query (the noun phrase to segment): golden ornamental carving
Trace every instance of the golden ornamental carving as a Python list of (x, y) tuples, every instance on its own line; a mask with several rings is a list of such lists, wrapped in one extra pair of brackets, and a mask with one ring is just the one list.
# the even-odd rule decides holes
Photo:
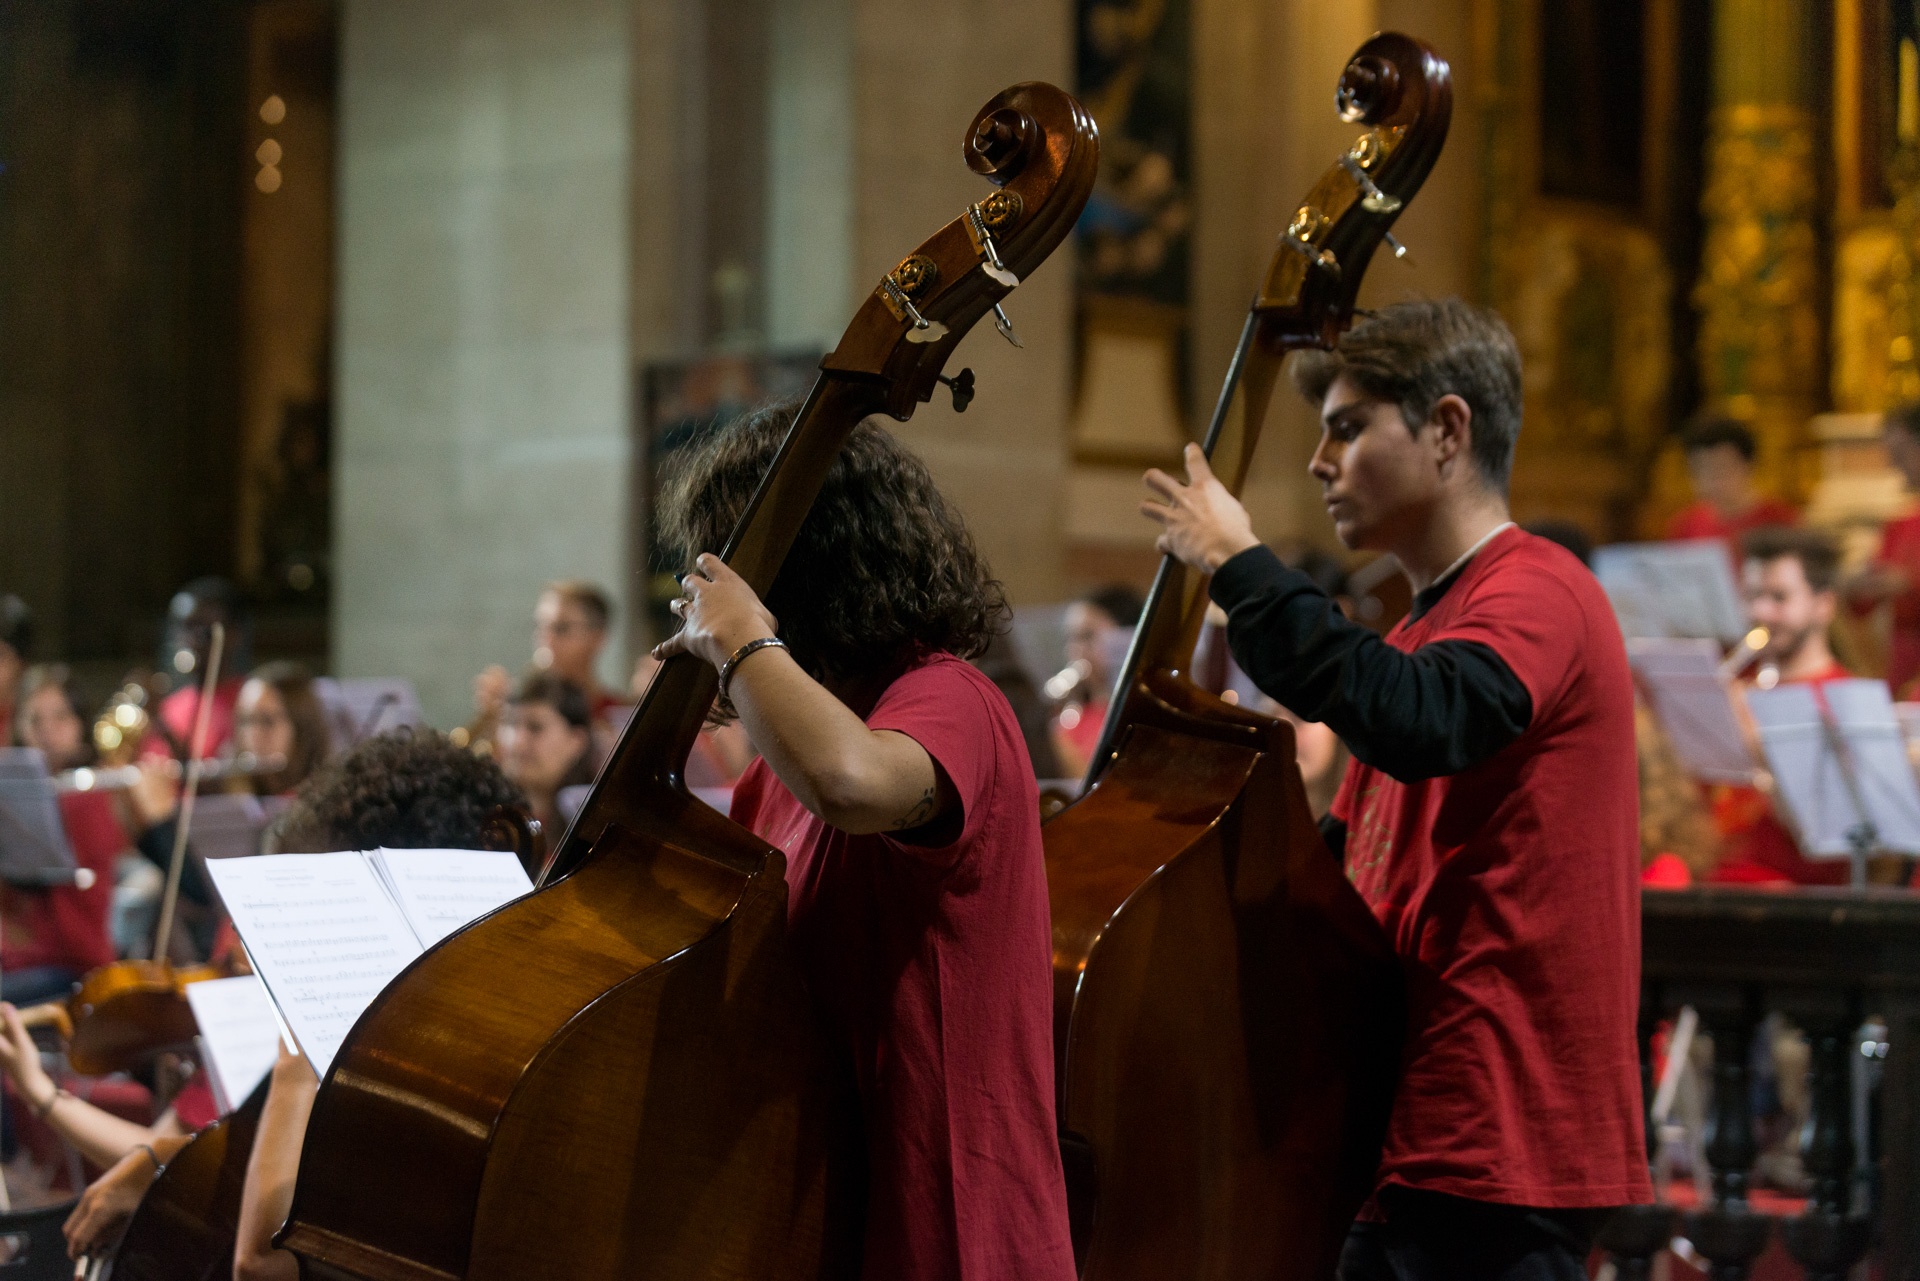
[(1693, 297), (1701, 316), (1700, 351), (1703, 378), (1710, 398), (1724, 408), (1756, 417), (1791, 410), (1803, 417), (1818, 395), (1820, 350), (1813, 120), (1806, 110), (1791, 105), (1742, 103), (1718, 109), (1712, 124), (1703, 207), (1707, 223), (1701, 275)]

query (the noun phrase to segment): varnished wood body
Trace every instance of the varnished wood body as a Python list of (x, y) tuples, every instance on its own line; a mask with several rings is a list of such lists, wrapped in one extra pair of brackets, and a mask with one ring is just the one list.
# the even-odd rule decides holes
[[(301, 1169), (353, 1168), (355, 1180), (301, 1180), (283, 1244), (301, 1254), (305, 1276), (336, 1278), (801, 1278), (836, 1275), (853, 1240), (847, 1162), (831, 1162), (833, 1137), (855, 1132), (786, 952), (784, 859), (696, 801), (661, 796), (650, 831), (610, 830), (574, 874), (464, 930), (424, 956), (365, 1014), (331, 1071), (310, 1119)], [(697, 1019), (701, 1036), (672, 1035)], [(720, 863), (695, 847), (732, 854)]]
[(191, 1044), (199, 1029), (183, 992), (189, 983), (225, 976), (226, 971), (210, 965), (175, 967), (168, 963), (145, 960), (122, 960), (90, 971), (67, 1002), (72, 1031), (67, 1046), (68, 1063), (81, 1075), (100, 1075), (129, 1070), (156, 1052)]
[(227, 1281), (231, 1277), (245, 1175), (267, 1092), (265, 1079), (234, 1112), (200, 1131), (186, 1147), (177, 1152), (140, 1202), (116, 1251), (111, 1275), (118, 1281)]
[[(1187, 673), (1206, 607), (1207, 577), (1169, 557), (1163, 561), (1120, 678), (1083, 797), (1042, 828), (1053, 916), (1059, 1109), (1081, 1275), (1089, 1281), (1330, 1281), (1350, 1222), (1370, 1191), (1397, 1078), (1405, 1005), (1400, 965), (1376, 920), (1318, 834), (1296, 765), (1291, 729), (1202, 692)], [(1389, 226), (1429, 173), (1447, 133), (1452, 95), (1447, 64), (1417, 39), (1387, 33), (1366, 42), (1340, 82), (1348, 120), (1369, 127), (1349, 157), (1367, 153), (1366, 178), (1399, 203), (1373, 209), (1351, 167), (1334, 164), (1308, 194), (1291, 222), (1302, 242), (1282, 241), (1254, 302), (1203, 445), (1221, 482), (1236, 493), (1245, 478), (1287, 352), (1332, 344), (1351, 320), (1362, 273)]]
[(1382, 933), (1315, 829), (1294, 761), (1291, 729), (1271, 720), (1247, 733), (1202, 734), (1167, 728), (1193, 716), (1169, 704), (1163, 716), (1141, 717), (1123, 741), (1117, 760), (1092, 791), (1044, 828), (1054, 934), (1060, 1124), (1069, 1150), (1083, 1149), (1069, 1187), (1083, 1278), (1260, 1281), (1331, 1278), (1345, 1229), (1369, 1190), (1392, 1097), (1403, 1020), (1400, 971)]
[[(555, 1281), (827, 1278), (855, 1275), (865, 1195), (850, 1070), (830, 1057), (787, 946), (784, 855), (687, 795), (681, 771), (716, 691), (713, 668), (684, 654), (664, 661), (534, 893), (449, 937), (403, 973), (359, 1020), (318, 1092), (283, 1245), (300, 1255), (303, 1276), (331, 1281)], [(863, 418), (883, 411), (904, 420), (931, 392), (946, 356), (1009, 286), (986, 274), (959, 219), (916, 250), (924, 274), (912, 296), (927, 329), (894, 312), (884, 284), (864, 301), (721, 556), (764, 596), (847, 437)], [(1021, 84), (990, 100), (968, 129), (967, 164), (1019, 203), (999, 242), (1004, 263), (1023, 278), (1066, 237), (1093, 186), (1098, 141), (1091, 119), (1070, 96), (1046, 84)]]

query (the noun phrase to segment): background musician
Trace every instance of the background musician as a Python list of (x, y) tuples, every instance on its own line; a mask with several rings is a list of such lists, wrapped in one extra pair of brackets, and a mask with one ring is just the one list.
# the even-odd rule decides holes
[[(1920, 677), (1920, 510), (1888, 520), (1882, 531), (1881, 542), (1871, 565), (1847, 585), (1847, 596), (1856, 610), (1866, 611), (1882, 603), (1890, 603), (1892, 615), (1887, 680), (1895, 699), (1914, 698), (1916, 677)], [(1889, 460), (1901, 475), (1909, 493), (1920, 493), (1920, 402), (1889, 410), (1883, 417), (1882, 437)]]
[(1138, 590), (1123, 584), (1109, 584), (1068, 605), (1065, 615), (1065, 654), (1070, 666), (1080, 676), (1054, 717), (1054, 745), (1063, 777), (1083, 777), (1104, 728), (1113, 683), (1123, 663), (1144, 603)]
[(1716, 538), (1727, 543), (1730, 554), (1738, 555), (1739, 539), (1754, 528), (1797, 524), (1798, 514), (1790, 505), (1755, 491), (1752, 474), (1757, 445), (1751, 431), (1735, 418), (1711, 417), (1695, 421), (1682, 433), (1681, 442), (1695, 502), (1674, 515), (1668, 523), (1665, 537), (1677, 540)]
[(1210, 594), (1228, 613), (1232, 654), (1260, 688), (1301, 716), (1331, 725), (1355, 756), (1325, 829), (1407, 967), (1409, 1001), (1403, 1072), (1380, 1165), (1378, 1191), (1342, 1255), (1341, 1278), (1584, 1278), (1589, 1229), (1599, 1208), (1650, 1199), (1635, 1039), (1639, 970), (1639, 863), (1631, 680), (1617, 623), (1599, 584), (1568, 552), (1509, 523), (1506, 489), (1521, 413), (1520, 357), (1498, 316), (1455, 300), (1400, 303), (1360, 320), (1333, 350), (1294, 357), (1294, 385), (1319, 408), (1324, 433), (1311, 461), (1340, 540), (1350, 548), (1394, 552), (1415, 590), (1412, 613), (1384, 639), (1355, 624), (1305, 575), (1286, 567), (1254, 537), (1246, 512), (1189, 446), (1187, 484), (1151, 470), (1145, 512), (1164, 526), (1160, 547), (1214, 576)]
[(525, 794), (532, 815), (555, 840), (566, 825), (555, 802), (560, 789), (592, 782), (591, 720), (586, 696), (580, 688), (550, 672), (537, 672), (527, 677), (508, 703), (497, 741), (497, 755), (506, 777)]
[[(576, 686), (584, 695), (591, 723), (601, 728), (601, 754), (611, 746), (612, 733), (622, 724), (621, 714), (629, 700), (599, 683), (598, 664), (605, 645), (612, 615), (611, 599), (603, 589), (583, 579), (561, 579), (545, 585), (535, 606), (530, 675), (546, 674)], [(488, 738), (506, 712), (514, 684), (505, 667), (496, 664), (485, 669), (474, 681), (476, 739)]]
[[(0, 990), (15, 1003), (34, 1004), (62, 996), (90, 970), (117, 958), (110, 923), (117, 858), (130, 848), (124, 799), (111, 792), (67, 791), (57, 797), (62, 822), (77, 865), (94, 872), (94, 884), (83, 890), (71, 885), (42, 887), (0, 886)], [(79, 699), (67, 668), (60, 664), (30, 667), (20, 681), (14, 733), (21, 744), (41, 750), (50, 773), (89, 765), (94, 754)]]
[(795, 409), (786, 404), (730, 425), (688, 456), (665, 507), (669, 539), (694, 557), (675, 606), (684, 628), (655, 654), (693, 653), (724, 672), (721, 691), (761, 754), (735, 789), (732, 816), (787, 852), (790, 935), (799, 966), (861, 1096), (870, 1185), (862, 1276), (889, 1281), (970, 1276), (1072, 1281), (1074, 1268), (1054, 1116), (1050, 927), (1035, 783), (1016, 719), (1000, 691), (963, 657), (981, 652), (1002, 615), (1005, 598), (923, 464), (882, 429), (863, 423), (837, 458), (765, 603), (715, 555), (786, 437)]
[[(284, 763), (268, 772), (236, 776), (222, 785), (227, 790), (246, 791), (261, 797), (290, 797), (329, 757), (332, 745), (326, 716), (309, 672), (300, 664), (272, 661), (236, 683), (236, 697), (230, 717), (230, 746), (235, 753), (248, 753), (263, 761), (278, 760)], [(149, 758), (129, 795), (142, 828), (136, 846), (163, 874), (170, 865), (181, 790), (179, 769), (163, 758)], [(211, 915), (213, 896), (197, 863), (183, 864), (180, 887), (182, 898), (195, 909), (182, 916), (203, 952), (218, 949)]]
[[(1779, 682), (1819, 683), (1847, 678), (1852, 674), (1835, 659), (1827, 638), (1837, 610), (1838, 546), (1827, 536), (1815, 530), (1765, 527), (1750, 532), (1744, 539), (1742, 584), (1752, 622), (1769, 628), (1769, 642), (1756, 656), (1753, 671), (1774, 670)], [(1768, 796), (1751, 787), (1722, 784), (1712, 788), (1712, 813), (1725, 851), (1710, 880), (1741, 883), (1846, 884), (1851, 871), (1846, 861), (1806, 859), (1789, 829), (1780, 821)]]

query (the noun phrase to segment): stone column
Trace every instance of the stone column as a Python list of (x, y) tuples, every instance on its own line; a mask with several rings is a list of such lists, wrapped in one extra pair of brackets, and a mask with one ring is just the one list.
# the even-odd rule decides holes
[(1760, 440), (1759, 475), (1764, 486), (1789, 495), (1801, 495), (1810, 479), (1796, 453), (1821, 402), (1821, 334), (1815, 158), (1807, 50), (1815, 47), (1809, 0), (1715, 0), (1713, 100), (1703, 204), (1707, 227), (1701, 274), (1693, 295), (1701, 318), (1699, 350), (1707, 408), (1747, 420)]
[[(626, 571), (630, 340), (628, 310), (629, 7), (620, 0), (349, 0), (343, 6), (338, 224), (336, 594), (333, 652), (342, 675), (404, 675), (417, 681), (429, 718), (445, 726), (467, 719), (471, 675), (491, 661), (517, 665), (528, 657), (531, 608), (542, 580), (579, 574), (609, 586), (625, 611), (640, 604)], [(601, 679), (622, 683), (621, 655), (608, 654)]]

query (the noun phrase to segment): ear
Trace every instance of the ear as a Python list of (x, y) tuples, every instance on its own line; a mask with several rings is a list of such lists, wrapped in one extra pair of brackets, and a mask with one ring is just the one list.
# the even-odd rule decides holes
[(1818, 625), (1824, 628), (1829, 627), (1834, 623), (1837, 613), (1837, 592), (1832, 589), (1815, 592), (1814, 616)]
[(1429, 425), (1434, 428), (1433, 446), (1442, 477), (1450, 478), (1458, 467), (1472, 467), (1471, 452), (1472, 409), (1460, 395), (1450, 393), (1438, 398), (1430, 412)]

